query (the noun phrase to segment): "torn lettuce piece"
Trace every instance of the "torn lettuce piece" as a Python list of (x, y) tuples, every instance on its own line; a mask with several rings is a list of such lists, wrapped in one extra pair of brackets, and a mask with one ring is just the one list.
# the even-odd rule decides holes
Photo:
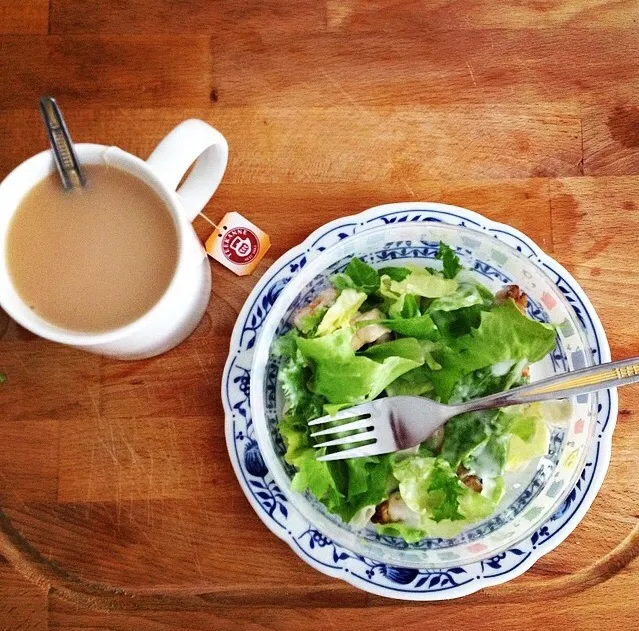
[(510, 437), (507, 450), (505, 466), (505, 471), (514, 471), (536, 458), (544, 456), (548, 453), (550, 438), (550, 430), (549, 423), (561, 420), (566, 412), (570, 414), (571, 406), (568, 401), (557, 401), (553, 402), (536, 403), (504, 409), (502, 413), (503, 423), (507, 425), (507, 431)]
[(493, 365), (506, 360), (519, 361), (526, 358), (531, 364), (541, 359), (555, 347), (555, 332), (552, 326), (532, 320), (521, 313), (511, 299), (504, 303), (496, 306), (490, 311), (481, 312), (479, 326), (466, 335), (452, 340), (445, 353), (444, 361), (438, 360), (445, 366), (456, 366), (466, 373)]
[(428, 309), (429, 313), (436, 311), (451, 311), (476, 305), (485, 305), (484, 299), (480, 293), (478, 288), (474, 283), (461, 283), (455, 292), (445, 296), (436, 299), (429, 305)]
[[(520, 468), (532, 460), (539, 457), (545, 456), (548, 452), (550, 440), (550, 430), (547, 423), (542, 419), (522, 418), (511, 427), (513, 431), (508, 446), (505, 467), (505, 471), (513, 471)], [(522, 438), (522, 435), (526, 435), (527, 439)]]
[(402, 318), (407, 319), (419, 317), (421, 314), (417, 298), (415, 296), (408, 294), (402, 294), (390, 307), (388, 310), (388, 315), (394, 319)]
[(298, 329), (290, 329), (286, 334), (285, 334), (276, 339), (272, 348), (272, 354), (274, 357), (285, 358), (292, 358), (296, 356), (297, 352), (297, 339), (299, 335)]
[(329, 334), (338, 329), (349, 325), (350, 321), (357, 313), (360, 307), (366, 299), (366, 293), (347, 288), (342, 291), (333, 305), (328, 308), (317, 328), (317, 336), (323, 336)]
[(461, 271), (462, 267), (459, 257), (451, 247), (440, 241), (438, 254), (437, 255), (437, 259), (441, 260), (443, 264), (443, 274), (445, 278), (452, 279)]
[(386, 395), (391, 396), (407, 395), (418, 396), (425, 395), (434, 391), (434, 386), (430, 376), (432, 372), (428, 366), (421, 366), (404, 374), (388, 385), (386, 389)]
[(415, 456), (400, 461), (393, 467), (393, 473), (399, 481), (399, 492), (408, 509), (417, 515), (418, 523), (412, 518), (402, 520), (423, 530), (430, 536), (439, 537), (448, 537), (455, 536), (471, 523), (484, 518), (492, 513), (496, 505), (491, 499), (473, 491), (463, 484), (448, 463), (441, 458)]
[(380, 280), (378, 272), (372, 267), (360, 259), (356, 257), (350, 261), (345, 270), (345, 274), (353, 281), (355, 288), (367, 294), (371, 294), (377, 291), (380, 285)]
[(385, 275), (391, 279), (391, 280), (400, 281), (404, 280), (411, 272), (411, 270), (405, 267), (384, 267), (377, 270), (380, 277)]
[(408, 337), (373, 345), (361, 354), (378, 362), (394, 357), (399, 357), (411, 360), (420, 365), (424, 363), (424, 354), (423, 347), (417, 339)]
[(419, 273), (414, 271), (402, 281), (390, 281), (389, 290), (395, 295), (408, 294), (430, 298), (439, 298), (453, 293), (457, 288), (457, 281), (450, 279), (445, 279), (427, 272)]
[(329, 403), (354, 403), (374, 399), (391, 383), (399, 376), (420, 365), (419, 361), (398, 356), (389, 356), (380, 363), (362, 355), (355, 355), (351, 345), (353, 330), (349, 328), (338, 330), (328, 335), (311, 339), (301, 338), (297, 340), (298, 347), (304, 358), (309, 364), (314, 373), (308, 385), (311, 391), (326, 398)]
[(323, 319), (328, 309), (327, 307), (320, 307), (313, 312), (300, 318), (298, 328), (304, 334), (310, 337), (314, 336), (317, 332), (319, 325)]
[(437, 340), (439, 336), (437, 328), (432, 319), (428, 314), (419, 316), (405, 319), (399, 318), (380, 320), (378, 323), (394, 332), (404, 336), (417, 338), (423, 340)]
[(296, 355), (292, 357), (280, 367), (278, 374), (278, 380), (282, 387), (287, 402), (289, 406), (295, 408), (300, 404), (304, 397), (308, 396), (308, 391), (306, 385), (308, 377), (305, 360), (300, 352), (296, 350)]
[(415, 543), (424, 539), (428, 534), (422, 529), (406, 525), (404, 522), (391, 522), (393, 523), (379, 524), (375, 524), (374, 527), (378, 534), (388, 536), (400, 538), (409, 543)]

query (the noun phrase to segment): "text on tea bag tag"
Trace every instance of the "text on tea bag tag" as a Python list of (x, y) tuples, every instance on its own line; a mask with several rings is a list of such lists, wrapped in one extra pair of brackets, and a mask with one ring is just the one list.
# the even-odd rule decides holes
[(208, 254), (213, 258), (239, 276), (244, 276), (252, 273), (268, 250), (271, 244), (269, 236), (260, 229), (237, 212), (229, 212), (217, 223), (217, 228), (206, 241), (205, 247)]

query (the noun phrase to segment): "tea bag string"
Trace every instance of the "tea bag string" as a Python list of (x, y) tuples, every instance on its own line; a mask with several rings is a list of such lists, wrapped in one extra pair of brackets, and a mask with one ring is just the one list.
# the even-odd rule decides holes
[(219, 230), (219, 228), (217, 224), (216, 224), (205, 215), (201, 212), (197, 214), (201, 217), (211, 225), (217, 230)]

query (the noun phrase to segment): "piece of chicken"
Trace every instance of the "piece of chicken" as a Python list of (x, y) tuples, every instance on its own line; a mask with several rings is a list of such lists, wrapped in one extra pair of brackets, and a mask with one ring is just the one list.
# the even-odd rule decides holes
[(301, 329), (303, 325), (303, 319), (308, 316), (312, 315), (317, 310), (332, 305), (335, 301), (337, 297), (337, 291), (331, 287), (323, 291), (309, 304), (295, 311), (292, 317), (292, 322), (296, 328)]
[(523, 313), (525, 313), (528, 303), (528, 297), (526, 293), (524, 293), (518, 285), (506, 285), (496, 293), (495, 298), (497, 304), (503, 304), (506, 300), (511, 299), (514, 301), (519, 310)]
[(374, 514), (371, 519), (372, 523), (384, 524), (402, 521), (408, 526), (419, 527), (420, 520), (420, 516), (409, 508), (404, 501), (399, 493), (393, 493), (389, 498), (377, 506)]
[(471, 475), (469, 471), (462, 465), (460, 464), (457, 470), (457, 474), (461, 481), (469, 488), (473, 491), (481, 494), (483, 487), (482, 482), (480, 478), (474, 475)]
[[(371, 324), (357, 328), (351, 342), (352, 349), (356, 351), (365, 345), (375, 342), (381, 342), (390, 335), (390, 330), (379, 324)], [(355, 325), (362, 322), (382, 320), (386, 317), (379, 309), (374, 309), (358, 315), (351, 321)]]
[(444, 440), (445, 436), (445, 430), (443, 425), (434, 431), (428, 439), (427, 444), (430, 447), (436, 452), (440, 452), (443, 445)]

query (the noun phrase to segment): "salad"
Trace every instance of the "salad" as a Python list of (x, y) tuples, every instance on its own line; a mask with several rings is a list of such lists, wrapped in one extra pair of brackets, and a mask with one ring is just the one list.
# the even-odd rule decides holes
[(449, 538), (493, 513), (506, 491), (505, 474), (547, 453), (550, 435), (548, 409), (537, 404), (462, 414), (454, 418), (419, 446), (392, 454), (325, 462), (316, 460), (326, 449), (315, 450), (308, 421), (378, 397), (415, 394), (445, 403), (456, 403), (501, 391), (528, 382), (530, 365), (546, 356), (555, 346), (554, 327), (526, 317), (527, 296), (513, 284), (494, 294), (463, 269), (456, 252), (441, 242), (435, 267), (406, 266), (374, 268), (354, 257), (343, 272), (331, 277), (332, 286), (292, 316), (293, 327), (276, 341), (275, 353), (280, 363), (278, 378), (286, 404), (278, 427), (286, 447), (285, 460), (296, 469), (291, 488), (298, 492), (310, 491), (328, 510), (358, 529), (372, 525), (379, 533), (399, 537), (410, 543), (429, 537)]

